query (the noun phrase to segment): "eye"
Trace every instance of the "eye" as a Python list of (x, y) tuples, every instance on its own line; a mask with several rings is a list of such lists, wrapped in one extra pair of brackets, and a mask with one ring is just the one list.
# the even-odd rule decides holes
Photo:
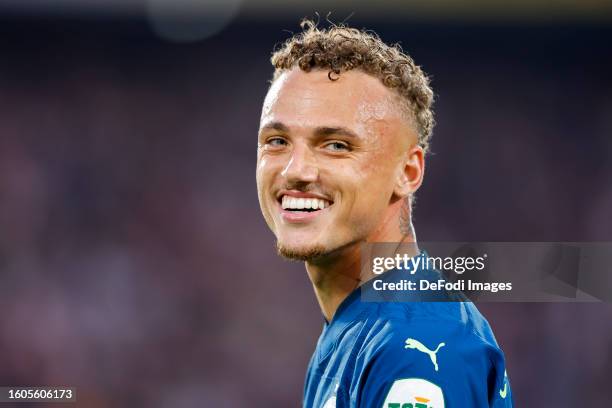
[(265, 144), (270, 147), (273, 148), (277, 148), (286, 146), (288, 144), (286, 140), (280, 137), (275, 137), (268, 139)]
[(324, 149), (334, 152), (347, 152), (351, 150), (348, 144), (344, 142), (340, 141), (333, 141), (324, 145)]

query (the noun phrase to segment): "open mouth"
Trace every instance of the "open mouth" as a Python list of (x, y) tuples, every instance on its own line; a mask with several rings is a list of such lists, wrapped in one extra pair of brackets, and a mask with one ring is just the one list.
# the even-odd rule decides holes
[(314, 212), (322, 210), (328, 207), (334, 203), (327, 200), (313, 197), (309, 198), (302, 198), (294, 197), (287, 195), (283, 195), (279, 201), (283, 210), (294, 212)]

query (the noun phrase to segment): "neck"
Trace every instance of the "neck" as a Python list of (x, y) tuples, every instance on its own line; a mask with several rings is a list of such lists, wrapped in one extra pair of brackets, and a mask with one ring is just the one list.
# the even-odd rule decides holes
[[(314, 288), (315, 294), (325, 319), (330, 323), (339, 306), (346, 297), (363, 283), (369, 279), (368, 274), (362, 274), (361, 267), (361, 242), (356, 242), (337, 250), (321, 259), (305, 262), (306, 269)], [(398, 217), (389, 217), (371, 238), (364, 241), (369, 243), (380, 242), (415, 243), (416, 238), (411, 222), (408, 228), (399, 228)]]

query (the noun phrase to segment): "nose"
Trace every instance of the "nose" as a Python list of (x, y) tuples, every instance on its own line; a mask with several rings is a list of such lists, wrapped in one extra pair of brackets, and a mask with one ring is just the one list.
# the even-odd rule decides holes
[(300, 145), (294, 145), (293, 149), (288, 162), (281, 173), (282, 176), (285, 177), (288, 183), (312, 183), (317, 181), (319, 174), (316, 158), (308, 146)]

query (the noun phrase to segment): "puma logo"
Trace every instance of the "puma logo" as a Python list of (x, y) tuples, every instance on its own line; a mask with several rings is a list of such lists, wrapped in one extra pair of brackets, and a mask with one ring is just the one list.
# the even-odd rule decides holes
[(507, 395), (507, 383), (505, 383), (504, 386), (503, 390), (500, 389), (499, 392), (500, 397), (503, 399), (505, 399)]
[(445, 346), (444, 342), (440, 343), (433, 351), (429, 349), (419, 341), (411, 338), (407, 338), (405, 342), (405, 349), (415, 349), (428, 355), (433, 363), (435, 371), (438, 371), (437, 357), (436, 353), (438, 352), (441, 347)]
[(504, 388), (499, 390), (499, 394), (502, 399), (505, 399), (507, 395), (507, 384), (508, 386), (507, 379), (507, 371), (505, 371), (504, 374)]

